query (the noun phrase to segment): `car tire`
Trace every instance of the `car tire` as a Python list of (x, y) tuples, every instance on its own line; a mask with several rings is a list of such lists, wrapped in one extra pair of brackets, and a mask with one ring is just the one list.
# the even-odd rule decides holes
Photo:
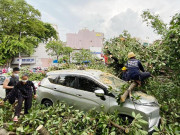
[(46, 99), (41, 103), (43, 104), (47, 107), (53, 106), (53, 102), (47, 99)]
[(121, 114), (118, 116), (121, 117), (123, 120), (124, 122), (126, 119), (126, 117), (129, 123), (130, 125), (134, 119), (133, 117), (127, 115)]

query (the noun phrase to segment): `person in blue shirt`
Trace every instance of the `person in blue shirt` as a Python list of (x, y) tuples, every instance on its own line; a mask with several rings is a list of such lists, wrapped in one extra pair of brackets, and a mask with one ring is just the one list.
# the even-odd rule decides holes
[(152, 75), (148, 72), (145, 72), (145, 71), (140, 61), (135, 58), (137, 56), (132, 52), (131, 51), (128, 55), (128, 59), (129, 59), (127, 63), (128, 72), (128, 76), (130, 80), (134, 80), (140, 85), (142, 84), (140, 83), (151, 76)]

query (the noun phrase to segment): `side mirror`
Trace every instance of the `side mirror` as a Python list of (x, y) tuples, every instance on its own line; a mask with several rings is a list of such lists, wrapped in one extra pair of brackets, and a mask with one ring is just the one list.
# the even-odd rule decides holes
[(104, 95), (104, 91), (101, 89), (97, 89), (99, 90), (95, 90), (94, 92), (96, 96), (98, 96), (103, 97)]

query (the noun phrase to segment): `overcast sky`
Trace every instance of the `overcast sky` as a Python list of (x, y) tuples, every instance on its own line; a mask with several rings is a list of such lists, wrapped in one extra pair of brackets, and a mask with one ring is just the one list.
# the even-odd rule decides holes
[(149, 38), (150, 42), (160, 37), (154, 33), (152, 28), (146, 26), (142, 21), (141, 15), (143, 10), (149, 9), (152, 13), (159, 14), (164, 22), (169, 23), (170, 19), (175, 13), (180, 12), (180, 0), (25, 0), (32, 5), (41, 12), (43, 21), (58, 25), (58, 29), (60, 36), (60, 40), (66, 41), (66, 33), (77, 33), (81, 29), (86, 27), (90, 30), (94, 30), (98, 32), (102, 32), (105, 34), (105, 38), (108, 39), (117, 36), (122, 33), (123, 29), (129, 31), (132, 36), (139, 37), (144, 40)]

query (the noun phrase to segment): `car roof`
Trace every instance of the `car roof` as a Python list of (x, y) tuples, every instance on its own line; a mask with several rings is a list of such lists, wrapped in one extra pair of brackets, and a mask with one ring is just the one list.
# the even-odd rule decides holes
[(52, 71), (47, 73), (47, 76), (59, 74), (76, 74), (81, 75), (92, 76), (96, 78), (98, 78), (100, 74), (104, 73), (103, 72), (99, 70), (89, 69), (83, 70), (73, 69), (70, 69), (66, 70), (62, 70)]

